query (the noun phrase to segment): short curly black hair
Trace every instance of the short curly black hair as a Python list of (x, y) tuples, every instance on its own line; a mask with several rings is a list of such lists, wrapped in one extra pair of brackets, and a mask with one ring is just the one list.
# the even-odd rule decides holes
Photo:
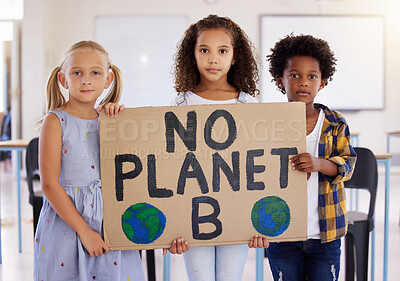
[[(315, 58), (319, 63), (322, 79), (326, 81), (326, 85), (328, 84), (328, 80), (331, 81), (333, 75), (336, 71), (336, 59), (327, 41), (308, 35), (303, 35), (303, 34), (296, 36), (293, 33), (278, 41), (271, 50), (271, 54), (266, 56), (270, 64), (269, 69), (270, 73), (273, 77), (272, 82), (277, 83), (277, 79), (283, 76), (284, 69), (286, 68), (290, 59), (296, 56), (309, 56)], [(285, 89), (278, 88), (283, 94)]]
[(173, 72), (175, 76), (175, 89), (178, 94), (188, 91), (193, 91), (200, 81), (200, 74), (196, 64), (194, 52), (196, 42), (198, 37), (202, 31), (210, 29), (223, 29), (227, 31), (231, 34), (233, 39), (234, 55), (235, 64), (232, 65), (228, 73), (228, 83), (234, 87), (237, 92), (243, 91), (255, 97), (260, 93), (256, 86), (259, 81), (259, 77), (257, 61), (257, 54), (254, 46), (248, 38), (244, 31), (235, 23), (227, 17), (222, 17), (215, 15), (210, 15), (189, 26), (182, 39), (178, 44), (178, 49), (175, 58), (175, 62)]

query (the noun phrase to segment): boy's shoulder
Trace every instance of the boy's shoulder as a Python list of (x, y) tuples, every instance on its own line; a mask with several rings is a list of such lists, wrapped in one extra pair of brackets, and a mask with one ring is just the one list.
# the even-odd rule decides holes
[(323, 110), (325, 114), (325, 118), (331, 123), (334, 125), (336, 125), (339, 123), (346, 123), (345, 117), (344, 116), (341, 112), (334, 110), (332, 110), (323, 104), (315, 103), (314, 106), (316, 108), (322, 109)]

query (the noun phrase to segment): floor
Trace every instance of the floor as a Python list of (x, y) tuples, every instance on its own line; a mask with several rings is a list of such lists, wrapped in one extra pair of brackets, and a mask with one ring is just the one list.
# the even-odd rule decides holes
[[(18, 253), (17, 203), (17, 198), (15, 174), (14, 170), (9, 165), (7, 169), (3, 163), (0, 163), (1, 213), (1, 240), (3, 264), (0, 265), (0, 280), (9, 281), (25, 280), (28, 281), (33, 280), (32, 274), (33, 270), (33, 235), (32, 208), (28, 202), (28, 194), (26, 182), (23, 176), (21, 183), (21, 206), (22, 228), (22, 253)], [(392, 166), (391, 174), (389, 244), (388, 280), (399, 280), (397, 270), (400, 265), (400, 226), (399, 222), (400, 206), (400, 166)], [(376, 227), (375, 280), (379, 281), (383, 279), (383, 240), (384, 218), (384, 168), (379, 165), (379, 184), (376, 211)], [(174, 254), (171, 258), (171, 281), (186, 281), (187, 279), (182, 257)], [(243, 280), (255, 280), (255, 250), (251, 249), (249, 252), (244, 272)], [(157, 280), (162, 280), (163, 266), (163, 258), (161, 254), (161, 250), (156, 250), (156, 274)], [(264, 281), (272, 280), (267, 259), (264, 259)], [(363, 210), (368, 200), (367, 194), (359, 193), (359, 209)], [(344, 263), (342, 254), (341, 273), (339, 277), (339, 281), (344, 281)], [(145, 262), (143, 262), (144, 269), (146, 267)], [(21, 175), (24, 175), (24, 171), (21, 171)]]

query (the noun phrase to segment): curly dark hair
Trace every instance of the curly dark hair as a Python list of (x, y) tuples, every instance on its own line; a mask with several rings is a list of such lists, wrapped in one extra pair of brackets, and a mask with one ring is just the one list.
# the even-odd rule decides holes
[[(283, 76), (284, 69), (288, 66), (288, 60), (296, 56), (309, 56), (315, 58), (319, 63), (322, 79), (322, 80), (326, 80), (326, 86), (328, 84), (328, 80), (331, 81), (332, 77), (336, 70), (336, 59), (327, 42), (324, 40), (316, 38), (310, 35), (302, 35), (294, 36), (293, 33), (278, 41), (272, 49), (271, 47), (271, 54), (267, 55), (267, 59), (270, 63), (269, 71), (273, 78), (271, 81), (277, 83), (277, 79)], [(284, 89), (278, 88), (281, 92), (285, 93)]]
[(225, 29), (232, 35), (233, 41), (235, 63), (230, 68), (227, 79), (229, 84), (234, 87), (237, 92), (243, 91), (253, 96), (259, 95), (259, 91), (256, 86), (259, 80), (257, 61), (257, 57), (254, 46), (240, 27), (230, 19), (226, 17), (220, 17), (216, 15), (210, 15), (191, 25), (186, 31), (182, 39), (178, 44), (178, 49), (175, 58), (175, 62), (173, 72), (175, 76), (175, 89), (178, 94), (188, 91), (193, 91), (200, 81), (200, 74), (196, 64), (194, 52), (196, 41), (201, 32), (208, 29)]

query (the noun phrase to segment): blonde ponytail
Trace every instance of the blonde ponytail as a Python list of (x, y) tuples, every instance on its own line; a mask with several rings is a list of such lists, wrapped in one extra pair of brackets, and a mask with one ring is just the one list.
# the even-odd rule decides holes
[[(47, 100), (46, 114), (46, 116), (49, 112), (61, 107), (62, 106), (66, 103), (65, 97), (63, 95), (59, 86), (58, 79), (58, 74), (60, 71), (60, 66), (59, 68), (58, 66), (53, 69), (48, 78), (46, 86), (46, 102)], [(41, 126), (44, 120), (45, 116), (44, 115), (41, 119), (36, 122), (35, 123), (39, 126), (35, 129), (40, 129)]]
[(46, 90), (47, 106), (46, 113), (61, 107), (66, 103), (65, 97), (63, 95), (59, 86), (58, 78), (58, 74), (60, 70), (60, 66), (53, 69), (53, 70), (50, 74), (47, 83)]
[(114, 77), (112, 85), (113, 85), (108, 94), (100, 103), (100, 105), (104, 105), (109, 102), (116, 103), (118, 103), (120, 99), (122, 94), (122, 90), (123, 78), (121, 70), (116, 66), (112, 64), (110, 65), (111, 69), (114, 75)]

